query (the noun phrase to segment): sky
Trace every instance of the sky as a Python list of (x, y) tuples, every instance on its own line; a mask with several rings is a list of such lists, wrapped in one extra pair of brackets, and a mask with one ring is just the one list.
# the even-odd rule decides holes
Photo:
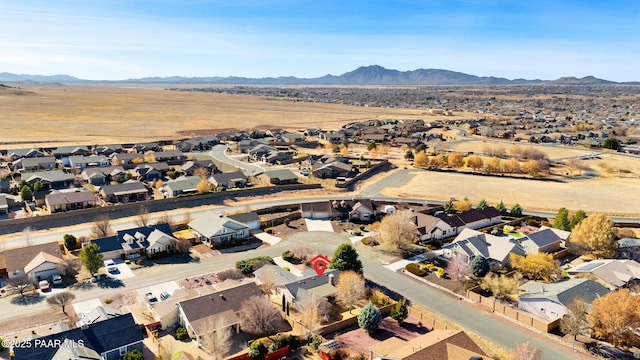
[(542, 0), (530, 1), (468, 0), (407, 0), (393, 1), (371, 0), (107, 0), (0, 0), (0, 72), (47, 75), (62, 74), (93, 80), (117, 80), (157, 76), (229, 76), (262, 77), (293, 76), (307, 78), (319, 77), (328, 74), (339, 75), (361, 66), (376, 65), (403, 71), (418, 69), (444, 69), (482, 76), (552, 80), (564, 76), (591, 76), (616, 81), (640, 81), (640, 26), (636, 23), (640, 12), (640, 0)]

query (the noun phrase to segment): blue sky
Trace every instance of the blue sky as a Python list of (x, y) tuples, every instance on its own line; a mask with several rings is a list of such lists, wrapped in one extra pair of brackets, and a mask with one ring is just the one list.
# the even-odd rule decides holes
[(640, 11), (640, 1), (542, 0), (533, 1), (427, 0), (418, 1), (334, 0), (303, 1), (289, 0), (108, 0), (24, 0), (20, 1), (0, 0), (0, 72), (53, 75), (66, 74), (87, 79), (122, 79), (152, 76), (238, 76), (255, 77), (278, 76), (317, 77), (330, 73), (338, 75), (364, 65), (376, 64), (393, 69), (439, 68), (483, 76), (536, 79), (555, 79), (561, 76), (594, 76), (616, 81), (640, 80), (640, 27), (636, 24)]

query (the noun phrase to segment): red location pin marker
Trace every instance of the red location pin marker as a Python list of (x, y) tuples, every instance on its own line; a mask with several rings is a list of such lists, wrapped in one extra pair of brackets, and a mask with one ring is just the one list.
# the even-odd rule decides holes
[(318, 276), (321, 276), (325, 272), (327, 268), (329, 263), (331, 262), (327, 256), (320, 254), (319, 254), (310, 260), (310, 262), (313, 268), (316, 272)]

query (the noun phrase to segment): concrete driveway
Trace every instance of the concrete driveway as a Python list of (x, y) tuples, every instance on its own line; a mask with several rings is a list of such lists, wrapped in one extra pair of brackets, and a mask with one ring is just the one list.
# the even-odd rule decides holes
[(305, 218), (305, 222), (307, 227), (308, 232), (315, 231), (319, 231), (332, 232), (334, 231), (330, 220), (314, 220)]
[(115, 259), (114, 261), (117, 268), (118, 268), (118, 272), (116, 273), (108, 273), (108, 277), (109, 276), (113, 278), (120, 279), (120, 280), (130, 278), (135, 276), (129, 266), (126, 264), (120, 259)]

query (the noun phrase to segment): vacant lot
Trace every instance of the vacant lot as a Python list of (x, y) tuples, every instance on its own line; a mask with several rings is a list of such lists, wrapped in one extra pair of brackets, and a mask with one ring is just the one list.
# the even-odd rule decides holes
[(258, 127), (273, 127), (295, 129), (317, 127), (340, 128), (344, 123), (369, 119), (397, 118), (426, 118), (421, 110), (362, 107), (334, 104), (321, 104), (268, 99), (256, 96), (232, 95), (211, 93), (162, 90), (162, 86), (111, 85), (9, 84), (21, 89), (0, 88), (0, 116), (3, 126), (0, 142), (14, 146), (52, 142), (58, 145), (65, 143), (85, 144), (116, 143), (175, 138), (192, 135), (204, 130), (220, 132), (226, 129), (246, 130)]
[(382, 191), (383, 195), (417, 198), (448, 200), (450, 195), (460, 199), (467, 197), (474, 203), (484, 198), (494, 205), (501, 199), (509, 207), (517, 202), (527, 210), (538, 210), (555, 211), (562, 206), (573, 210), (582, 209), (589, 212), (597, 211), (613, 214), (636, 214), (640, 213), (636, 194), (640, 194), (640, 183), (637, 178), (602, 178), (564, 183), (494, 177), (485, 177), (456, 173), (443, 173), (417, 170), (411, 173), (416, 175), (405, 185), (399, 188), (388, 188)]

